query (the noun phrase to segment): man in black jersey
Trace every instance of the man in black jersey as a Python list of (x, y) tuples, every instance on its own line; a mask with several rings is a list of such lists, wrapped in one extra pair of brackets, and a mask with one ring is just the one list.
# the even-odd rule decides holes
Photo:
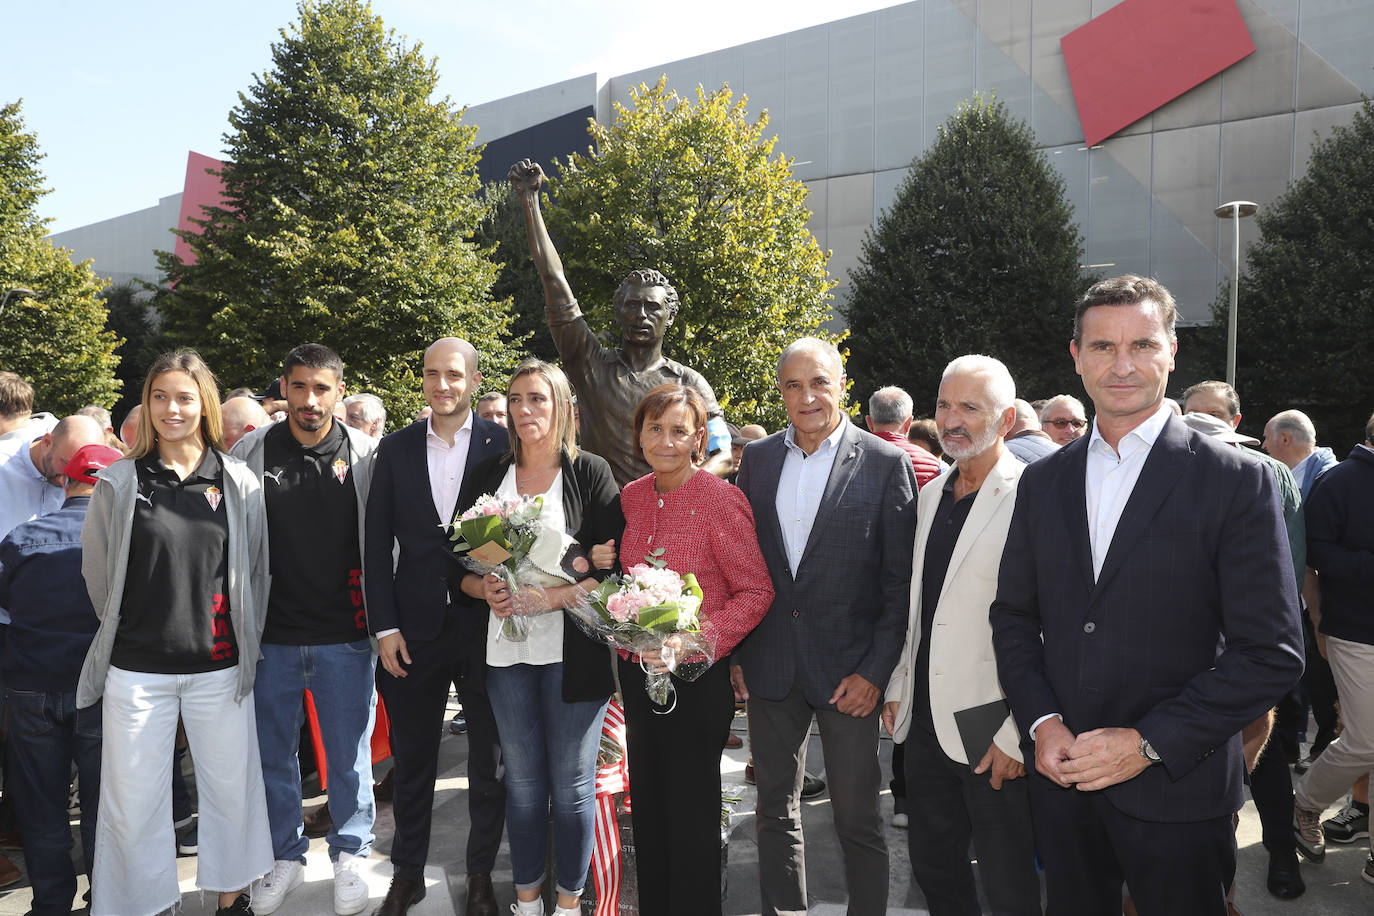
[(281, 385), (288, 407), (286, 420), (249, 433), (233, 449), (262, 479), (267, 512), (272, 581), (254, 693), (275, 866), (254, 888), (253, 907), (259, 916), (277, 911), (286, 895), (301, 883), (308, 841), (303, 834), (300, 772), (297, 751), (303, 718), (302, 693), (310, 690), (325, 751), (329, 808), (333, 823), (327, 840), (335, 874), (334, 905), (339, 916), (361, 912), (367, 905), (367, 887), (358, 870), (370, 851), (375, 810), (370, 747), (376, 704), (374, 681), (376, 657), (368, 634), (362, 582), (362, 529), (376, 440), (334, 420), (334, 409), (344, 392), (343, 364), (333, 350), (318, 344), (302, 344), (287, 354)]

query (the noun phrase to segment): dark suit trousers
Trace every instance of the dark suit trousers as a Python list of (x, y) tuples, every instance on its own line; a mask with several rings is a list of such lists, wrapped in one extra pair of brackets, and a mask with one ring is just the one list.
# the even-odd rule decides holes
[(848, 916), (884, 916), (887, 906), (889, 863), (877, 801), (882, 777), (876, 750), (880, 703), (862, 720), (836, 712), (833, 708), (814, 709), (795, 684), (787, 696), (777, 702), (752, 695), (748, 704), (750, 739), (756, 774), (760, 890), (763, 916), (788, 916), (807, 912), (803, 837), (800, 818), (800, 798), (810, 724), (814, 714), (819, 726), (836, 830), (843, 855), (849, 900)]
[(466, 855), (466, 869), (469, 874), (491, 874), (504, 828), (505, 796), (498, 731), (487, 694), (465, 688), (471, 647), (457, 614), (450, 612), (439, 635), (432, 641), (406, 643), (412, 661), (406, 678), (395, 678), (379, 667), (377, 681), (391, 720), (391, 741), (395, 764), (393, 802), (395, 829), (390, 855), (397, 876), (421, 878), (428, 856), (439, 745), (442, 736), (449, 683), (457, 683), (467, 722), (470, 830)]
[(721, 798), (720, 757), (735, 710), (727, 663), (718, 663), (698, 680), (689, 684), (673, 678), (678, 702), (669, 714), (657, 715), (643, 687), (644, 674), (638, 664), (621, 660), (619, 666), (624, 699), (640, 915), (645, 916), (708, 916), (721, 914), (720, 804)]
[(1226, 893), (1234, 878), (1237, 850), (1232, 815), (1192, 823), (1160, 823), (1138, 820), (1117, 810), (1103, 793), (1060, 788), (1037, 773), (1028, 773), (1031, 806), (1040, 857), (1045, 869), (1048, 902), (1047, 911), (1057, 916), (1098, 916), (1121, 912), (1123, 882), (1128, 888), (1140, 916), (1226, 916)]
[(1296, 847), (1292, 829), (1294, 798), (1293, 784), (1287, 756), (1290, 752), (1297, 753), (1297, 721), (1303, 714), (1294, 689), (1280, 702), (1270, 740), (1249, 776), (1249, 782), (1254, 803), (1261, 819), (1263, 845), (1270, 854), (1291, 854)]
[(987, 774), (975, 775), (969, 765), (952, 760), (944, 753), (936, 736), (913, 723), (905, 742), (909, 851), (913, 872), (933, 916), (982, 916), (968, 851), (971, 840), (976, 851), (982, 884), (993, 915), (1018, 914), (1041, 916), (1040, 882), (1035, 869), (1035, 849), (1026, 778), (1004, 781), (1000, 790), (992, 790)]

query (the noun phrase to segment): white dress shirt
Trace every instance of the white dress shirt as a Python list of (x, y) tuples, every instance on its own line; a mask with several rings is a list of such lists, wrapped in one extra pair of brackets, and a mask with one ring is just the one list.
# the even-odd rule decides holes
[(469, 410), (462, 425), (450, 442), (434, 432), (432, 415), (426, 422), (426, 453), (432, 499), (441, 524), (448, 525), (453, 519), (467, 461), (473, 426), (473, 412)]
[(1095, 417), (1088, 447), (1085, 484), (1088, 531), (1091, 547), (1095, 582), (1100, 573), (1122, 514), (1138, 480), (1141, 470), (1172, 411), (1167, 405), (1161, 405), (1156, 413), (1122, 437), (1115, 450), (1100, 435)]
[(835, 460), (837, 449), (847, 421), (843, 419), (828, 437), (821, 442), (813, 454), (807, 455), (795, 441), (795, 429), (789, 425), (784, 437), (785, 453), (775, 499), (775, 506), (780, 524), (785, 549), (791, 572), (795, 576)]

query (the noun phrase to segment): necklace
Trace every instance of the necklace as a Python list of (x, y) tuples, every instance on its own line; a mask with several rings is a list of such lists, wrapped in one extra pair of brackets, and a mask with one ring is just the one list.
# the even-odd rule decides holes
[(518, 465), (515, 473), (517, 490), (520, 494), (528, 496), (541, 494), (547, 491), (549, 485), (560, 467), (552, 467), (533, 472), (522, 473)]

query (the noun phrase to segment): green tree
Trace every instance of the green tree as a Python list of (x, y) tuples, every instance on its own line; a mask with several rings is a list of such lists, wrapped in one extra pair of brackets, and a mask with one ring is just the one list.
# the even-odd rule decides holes
[[(1374, 380), (1369, 371), (1368, 342), (1374, 338), (1374, 290), (1367, 280), (1374, 272), (1374, 101), (1367, 99), (1348, 125), (1338, 127), (1313, 148), (1306, 175), (1292, 182), (1282, 195), (1257, 213), (1259, 240), (1248, 248), (1239, 288), (1236, 387), (1241, 396), (1246, 429), (1256, 434), (1273, 414), (1292, 407), (1311, 416), (1323, 444), (1333, 445), (1341, 456), (1364, 437), (1364, 425), (1374, 407)], [(1213, 319), (1205, 340), (1210, 378), (1223, 378), (1229, 287), (1224, 283), (1213, 306)]]
[(100, 294), (108, 311), (106, 327), (124, 341), (119, 353), (119, 363), (115, 374), (122, 386), (122, 393), (113, 411), (121, 416), (141, 400), (143, 382), (148, 368), (164, 350), (156, 307), (153, 303), (156, 294), (145, 288), (145, 283), (120, 283), (108, 287)]
[(61, 415), (91, 403), (112, 407), (120, 386), (114, 375), (119, 337), (105, 329), (106, 311), (98, 295), (105, 284), (92, 272), (90, 261), (74, 264), (67, 249), (57, 249), (45, 237), (48, 221), (38, 215), (37, 204), (46, 191), (39, 166), (43, 157), (36, 138), (25, 131), (19, 101), (0, 106), (0, 299), (16, 288), (32, 290), (34, 296), (11, 294), (0, 318), (0, 367), (17, 373), (34, 385), (36, 407)]
[(614, 124), (588, 126), (596, 147), (586, 154), (573, 154), (551, 180), (547, 220), (574, 291), (582, 298), (591, 328), (608, 336), (616, 331), (609, 304), (616, 286), (634, 268), (657, 268), (673, 281), (682, 306), (665, 342), (664, 353), (700, 372), (711, 384), (728, 418), (738, 423), (759, 422), (773, 429), (785, 424), (785, 413), (775, 390), (775, 363), (783, 348), (796, 337), (821, 333), (833, 284), (826, 271), (826, 257), (808, 228), (807, 187), (792, 176), (790, 159), (773, 153), (776, 137), (765, 139), (767, 112), (750, 122), (744, 96), (736, 103), (728, 86), (708, 95), (698, 87), (695, 105), (667, 88), (666, 77), (651, 88), (643, 85), (632, 91), (633, 107), (617, 105)]
[(432, 99), (439, 78), (435, 63), (394, 35), (362, 0), (302, 0), (296, 21), (272, 46), (272, 69), (256, 78), (231, 113), (223, 178), (225, 206), (207, 209), (201, 232), (182, 232), (195, 257), (190, 264), (160, 252), (160, 263), (173, 290), (164, 311), (170, 339), (198, 347), (225, 384), (261, 387), (278, 374), (281, 359), (290, 348), (308, 340), (336, 348), (347, 366), (349, 387), (378, 393), (399, 423), (420, 405), (418, 376), (424, 347), (445, 334), (467, 337), (483, 355), (482, 372), (498, 378), (518, 357), (508, 341), (509, 307), (488, 297), (497, 268), (471, 238), (482, 211), (476, 167), (481, 150), (472, 146), (475, 132), (446, 98)]
[[(524, 348), (530, 354), (550, 362), (558, 361), (558, 353), (546, 323), (543, 288), (537, 274), (531, 267), (524, 219), (519, 200), (507, 181), (486, 183), (481, 195), (486, 210), (475, 232), (475, 242), (483, 248), (491, 250), (499, 265), (499, 272), (490, 292), (493, 300), (511, 300), (512, 313), (511, 334), (516, 340), (524, 340)], [(484, 387), (490, 389), (490, 380), (484, 378)]]
[(982, 353), (1000, 359), (1010, 368), (1020, 394), (1031, 399), (1080, 390), (1067, 351), (1075, 300), (1092, 281), (1080, 272), (1081, 244), (1062, 180), (1035, 146), (1033, 133), (1025, 123), (1012, 118), (1001, 102), (976, 95), (941, 125), (937, 141), (914, 162), (894, 201), (866, 236), (858, 268), (851, 271), (852, 295), (845, 309), (850, 331), (849, 373), (859, 397), (866, 398), (879, 387), (896, 384), (911, 393), (917, 405), (933, 405), (942, 371), (949, 360), (967, 353)]

